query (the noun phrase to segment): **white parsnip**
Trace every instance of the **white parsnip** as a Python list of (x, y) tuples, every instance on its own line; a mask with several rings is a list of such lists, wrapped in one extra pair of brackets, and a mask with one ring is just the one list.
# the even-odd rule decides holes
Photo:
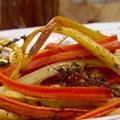
[(106, 67), (103, 63), (96, 59), (85, 59), (83, 60), (79, 59), (77, 60), (73, 60), (61, 62), (55, 63), (44, 67), (38, 70), (34, 71), (33, 72), (23, 76), (22, 77), (18, 79), (18, 81), (26, 84), (32, 84), (36, 85), (34, 84), (39, 84), (46, 79), (53, 76), (54, 75), (58, 73), (57, 69), (60, 67), (67, 67), (73, 64), (73, 63), (77, 63), (78, 64), (82, 67), (86, 64), (88, 64), (92, 67)]
[(71, 36), (73, 38), (79, 43), (87, 49), (95, 56), (101, 61), (109, 68), (116, 72), (119, 76), (120, 74), (120, 60), (117, 58), (119, 57), (117, 57), (108, 50), (100, 45), (98, 44), (93, 40), (89, 37), (78, 31), (71, 28), (69, 28), (63, 27), (57, 30), (61, 32), (59, 33), (62, 33), (66, 35)]
[(6, 111), (7, 110), (0, 109), (0, 120), (28, 120), (28, 117), (18, 115), (14, 113)]

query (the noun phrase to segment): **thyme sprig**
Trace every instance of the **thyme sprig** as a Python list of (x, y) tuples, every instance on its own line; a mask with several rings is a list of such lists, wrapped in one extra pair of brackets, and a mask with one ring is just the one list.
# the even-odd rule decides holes
[(0, 59), (0, 67), (6, 67), (10, 66), (10, 62), (9, 61)]
[(15, 43), (21, 40), (21, 39), (25, 41), (27, 37), (28, 36), (24, 35), (19, 38), (15, 38), (11, 41), (8, 41), (5, 45), (4, 43), (3, 47), (7, 47), (13, 43)]
[(106, 79), (105, 75), (104, 75), (99, 72), (100, 71), (94, 68), (92, 72), (91, 65), (87, 64), (83, 67), (78, 64), (74, 62), (73, 61), (72, 65), (71, 65), (68, 67), (60, 67), (56, 69), (58, 72), (58, 74), (60, 78), (60, 84), (66, 86), (99, 86), (106, 87), (111, 89), (114, 96), (116, 97), (120, 97), (120, 89), (118, 88), (114, 88), (108, 85), (106, 81), (107, 81), (107, 77)]
[(100, 74), (96, 73), (99, 75), (94, 75), (91, 71), (90, 65), (87, 64), (83, 67), (76, 63), (72, 63), (72, 65), (70, 65), (70, 66), (66, 68), (67, 67), (59, 67), (57, 70), (59, 74), (60, 79), (61, 79), (60, 83), (63, 84), (65, 84), (67, 86), (83, 86), (81, 85), (88, 86), (95, 85), (99, 86), (103, 86), (106, 81), (105, 77), (102, 74), (98, 73)]

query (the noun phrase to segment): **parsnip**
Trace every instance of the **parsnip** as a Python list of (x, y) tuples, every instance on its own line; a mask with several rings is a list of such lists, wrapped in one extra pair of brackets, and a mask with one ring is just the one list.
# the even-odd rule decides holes
[(0, 110), (0, 120), (28, 120), (28, 117), (23, 116), (15, 114), (16, 113), (9, 112), (5, 110), (1, 109)]
[(88, 64), (92, 67), (107, 67), (98, 60), (96, 59), (83, 59), (85, 60), (81, 59), (77, 59), (79, 60), (73, 60), (61, 62), (55, 63), (42, 68), (26, 75), (25, 75), (18, 79), (18, 81), (26, 84), (39, 84), (44, 80), (58, 73), (57, 69), (60, 67), (67, 67), (73, 64), (73, 63), (77, 63), (78, 64), (82, 67), (84, 67), (85, 64)]
[(101, 61), (108, 67), (114, 71), (118, 74), (120, 75), (120, 60), (117, 58), (119, 57), (117, 57), (105, 48), (95, 42), (94, 40), (80, 32), (71, 28), (61, 27), (63, 28), (57, 30), (61, 32), (59, 33), (62, 33), (66, 35), (70, 36), (80, 43), (82, 45), (87, 49), (95, 56)]

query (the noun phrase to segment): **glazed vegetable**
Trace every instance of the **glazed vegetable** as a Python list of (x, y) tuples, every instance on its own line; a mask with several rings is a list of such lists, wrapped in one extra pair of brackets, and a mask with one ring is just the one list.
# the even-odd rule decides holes
[[(27, 58), (24, 62), (26, 65), (30, 62), (33, 57), (38, 51), (48, 37), (54, 29), (60, 27), (64, 27), (62, 30), (63, 33), (67, 34), (71, 33), (72, 38), (74, 36), (75, 36), (74, 39), (78, 33), (79, 37), (80, 35), (78, 42), (95, 55), (99, 59), (103, 62), (110, 68), (116, 72), (118, 74), (120, 74), (120, 67), (119, 63), (120, 64), (118, 59), (110, 52), (103, 47), (99, 45), (94, 41), (93, 40), (94, 38), (91, 33), (91, 39), (89, 36), (84, 35), (86, 30), (84, 31), (84, 29), (81, 30), (79, 26), (81, 25), (79, 25), (74, 22), (63, 17), (57, 17), (55, 18), (54, 18), (45, 26), (43, 31), (42, 33), (36, 42), (30, 50), (30, 51)], [(78, 32), (81, 31), (84, 33), (82, 33)], [(76, 29), (79, 30), (79, 31), (76, 31)], [(72, 27), (72, 29), (69, 28), (70, 27)], [(67, 24), (64, 23), (68, 22), (67, 23)], [(65, 28), (65, 27), (69, 27), (67, 28)], [(91, 32), (87, 33), (88, 34)], [(93, 37), (93, 39), (92, 38)]]
[[(60, 16), (54, 17), (50, 22), (50, 28), (53, 23), (56, 25), (51, 27), (56, 27), (63, 26), (72, 28), (77, 29), (88, 36), (92, 38), (94, 39), (92, 40), (97, 40), (102, 39), (108, 36), (102, 34), (99, 32), (97, 32), (86, 27), (81, 24), (78, 24), (78, 23), (66, 18)], [(24, 42), (22, 49), (24, 53), (27, 47), (30, 42), (31, 40), (32, 42), (32, 40), (36, 34), (40, 33), (38, 32), (43, 32), (45, 28), (46, 27), (40, 27), (40, 28), (34, 31), (29, 35), (27, 37), (25, 41), (25, 44)], [(54, 32), (58, 32), (59, 31), (55, 29)]]
[[(1, 73), (0, 74), (0, 81), (4, 84), (8, 86), (17, 91), (22, 93), (33, 97), (44, 98), (58, 99), (65, 100), (86, 100), (90, 101), (88, 100), (98, 101), (103, 100), (107, 100), (111, 98), (112, 98), (112, 94), (110, 89), (97, 87), (70, 87), (62, 88), (64, 87), (60, 88), (54, 88), (39, 86), (35, 86), (27, 85), (20, 83), (19, 83), (7, 77)], [(102, 93), (100, 94), (98, 96), (98, 93)]]
[(77, 59), (79, 60), (75, 59), (77, 60), (63, 61), (65, 62), (59, 62), (52, 64), (49, 66), (44, 67), (35, 71), (25, 75), (19, 78), (18, 81), (24, 83), (28, 84), (32, 84), (36, 85), (34, 84), (39, 84), (46, 79), (55, 75), (60, 72), (58, 70), (58, 69), (63, 67), (67, 67), (67, 68), (71, 66), (72, 66), (73, 63), (75, 63), (81, 66), (82, 69), (86, 64), (88, 64), (92, 66), (90, 67), (102, 68), (106, 68), (106, 66), (105, 66), (99, 61), (95, 59), (87, 59), (83, 60)]
[(65, 110), (58, 109), (54, 108), (56, 109), (44, 107), (40, 107), (27, 104), (20, 102), (19, 102), (15, 100), (10, 99), (3, 96), (0, 96), (0, 107), (3, 109), (16, 113), (22, 115), (24, 115), (35, 118), (54, 118), (56, 116), (59, 118), (67, 118), (75, 116), (78, 114), (78, 115), (82, 113), (84, 113), (84, 111), (73, 109), (63, 109)]
[[(18, 40), (14, 40), (12, 41), (8, 39), (2, 38), (0, 40), (0, 45), (2, 46), (2, 50), (4, 50), (4, 48), (6, 48), (8, 52), (8, 55), (9, 59), (7, 58), (8, 59), (8, 63), (10, 63), (10, 66), (15, 66), (13, 65), (17, 64), (17, 66), (15, 70), (15, 71), (12, 72), (11, 77), (13, 78), (17, 78), (19, 75), (19, 71), (21, 67), (21, 62), (23, 58), (23, 54), (21, 48), (20, 50), (20, 46), (19, 48), (17, 44), (14, 43)], [(7, 54), (6, 53), (2, 53), (3, 51), (0, 52), (3, 54)], [(11, 50), (11, 54), (10, 52)], [(1, 69), (2, 71), (2, 68)]]
[(81, 109), (81, 111), (83, 110), (84, 112), (88, 112), (88, 111), (92, 109), (90, 108), (97, 107), (98, 107), (108, 102), (106, 101), (90, 101), (92, 102), (86, 101), (74, 101), (76, 102), (63, 100), (49, 99), (38, 98), (27, 96), (25, 95), (20, 93), (13, 90), (8, 90), (2, 94), (4, 95), (2, 96), (5, 96), (9, 98), (14, 99), (18, 101), (24, 102), (28, 104), (34, 105), (38, 105), (41, 104), (43, 106), (54, 108), (66, 108), (64, 107), (68, 108), (72, 108)]
[(115, 109), (116, 108), (120, 107), (120, 100), (113, 100), (113, 101), (103, 106), (98, 108), (83, 115), (81, 115), (81, 116), (76, 118), (76, 120), (79, 120), (88, 118), (92, 118), (97, 117), (108, 114), (109, 113)]
[[(89, 58), (94, 57), (88, 50), (84, 49), (81, 45), (77, 44), (76, 45), (72, 45), (64, 46), (60, 48), (59, 47), (52, 49), (46, 50), (37, 54), (33, 59), (33, 60), (28, 66), (25, 70), (25, 71), (22, 72), (22, 74), (25, 74), (42, 67), (46, 65), (47, 64), (55, 63), (56, 62), (61, 61), (74, 59), (85, 58)], [(120, 48), (120, 44), (116, 37), (117, 36), (112, 36), (110, 37), (99, 41), (97, 42), (101, 44), (101, 45), (114, 52), (116, 49)]]
[[(116, 111), (119, 115), (120, 101), (120, 86), (119, 88), (120, 80), (120, 43), (118, 40), (116, 35), (108, 36), (104, 35), (101, 33), (90, 29), (80, 24), (66, 18), (58, 16), (54, 18), (45, 26), (34, 31), (27, 36), (23, 36), (18, 39), (14, 39), (13, 41), (3, 39), (0, 42), (0, 63), (2, 67), (0, 69), (0, 82), (2, 83), (0, 89), (0, 119), (10, 119), (19, 120), (19, 115), (22, 115), (21, 120), (39, 119), (46, 120), (46, 119), (55, 120), (77, 120), (104, 116), (114, 114)], [(42, 46), (52, 32), (54, 32), (62, 34), (66, 37), (70, 37), (79, 43), (72, 45), (66, 45), (61, 43), (49, 43), (45, 48), (41, 50)], [(35, 43), (30, 49), (30, 51), (26, 52), (28, 45), (39, 32), (41, 32), (40, 36)], [(25, 40), (21, 48), (17, 46), (15, 42), (21, 39)]]
[[(110, 68), (114, 70), (117, 74), (120, 74), (120, 66), (119, 59), (118, 59), (110, 52), (103, 47), (99, 45), (95, 42), (89, 37), (85, 35), (84, 34), (77, 31), (73, 29), (63, 27), (65, 28), (61, 29), (63, 28), (57, 30), (60, 30), (64, 33), (69, 35), (73, 37), (73, 35), (75, 39), (76, 37), (76, 36), (80, 38), (75, 40), (79, 41), (78, 42), (91, 52), (92, 52), (93, 55), (97, 57), (103, 62)], [(45, 30), (44, 28), (45, 32), (47, 29), (47, 25)], [(54, 27), (49, 29), (52, 29), (50, 30), (54, 29)], [(48, 33), (47, 33), (48, 35), (50, 34)], [(44, 37), (45, 39), (47, 38), (45, 37)], [(37, 40), (40, 41), (40, 40), (41, 39)], [(48, 25), (50, 24), (49, 22)], [(43, 33), (44, 35), (44, 32)], [(42, 34), (41, 35), (42, 37)]]
[(22, 69), (26, 69), (25, 68), (28, 64), (33, 58), (36, 53), (37, 53), (44, 43), (53, 30), (55, 30), (55, 28), (65, 26), (65, 27), (69, 27), (72, 28), (77, 29), (87, 35), (88, 35), (95, 40), (101, 39), (107, 37), (102, 34), (98, 32), (91, 30), (88, 28), (84, 27), (84, 26), (77, 23), (73, 21), (63, 17), (57, 16), (59, 17), (54, 17), (44, 28), (42, 33), (36, 42), (32, 47), (30, 50), (29, 54), (28, 55), (24, 61), (23, 59), (23, 64)]

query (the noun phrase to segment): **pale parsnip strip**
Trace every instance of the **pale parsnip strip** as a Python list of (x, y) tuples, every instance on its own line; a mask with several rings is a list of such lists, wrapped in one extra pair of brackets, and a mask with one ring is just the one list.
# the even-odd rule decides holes
[(98, 44), (93, 40), (89, 37), (78, 31), (71, 28), (67, 28), (63, 27), (57, 30), (61, 32), (59, 33), (62, 33), (66, 35), (70, 36), (80, 43), (82, 45), (87, 49), (95, 56), (101, 61), (109, 68), (116, 72), (116, 73), (120, 75), (120, 60), (113, 54), (105, 48)]
[(36, 98), (28, 96), (25, 95), (20, 93), (13, 90), (7, 90), (3, 95), (11, 99), (15, 99), (15, 100), (23, 102), (34, 105), (38, 105), (39, 104), (44, 106), (58, 108), (65, 107), (80, 108), (84, 108), (96, 106), (97, 107), (102, 105), (106, 103), (106, 101), (102, 101), (100, 102), (101, 101), (96, 102), (98, 101), (94, 102), (96, 101), (91, 102), (93, 101), (89, 102), (83, 101), (75, 101), (77, 102), (63, 100), (47, 99), (40, 98)]
[(18, 115), (14, 113), (1, 109), (0, 110), (0, 120), (28, 120), (29, 118), (24, 116)]
[(26, 84), (39, 84), (44, 80), (58, 73), (57, 69), (60, 67), (67, 67), (73, 64), (73, 63), (77, 63), (78, 64), (82, 67), (84, 67), (85, 64), (88, 64), (92, 67), (107, 67), (98, 60), (96, 59), (79, 59), (77, 60), (73, 60), (61, 62), (59, 62), (49, 65), (38, 70), (34, 71), (33, 72), (23, 76), (24, 77), (19, 78), (18, 81)]
[(13, 57), (14, 56), (16, 58), (13, 58), (13, 60), (11, 64), (11, 66), (15, 64), (17, 64), (16, 70), (11, 74), (11, 78), (16, 79), (19, 77), (19, 71), (21, 67), (22, 63), (23, 55), (21, 48), (16, 44), (10, 40), (6, 38), (0, 38), (0, 44), (1, 46), (5, 46), (6, 44), (10, 43), (9, 46), (6, 47), (13, 49), (11, 50), (15, 51), (15, 55), (12, 56)]
[(117, 109), (108, 114), (109, 115), (120, 115), (120, 108), (117, 108)]

